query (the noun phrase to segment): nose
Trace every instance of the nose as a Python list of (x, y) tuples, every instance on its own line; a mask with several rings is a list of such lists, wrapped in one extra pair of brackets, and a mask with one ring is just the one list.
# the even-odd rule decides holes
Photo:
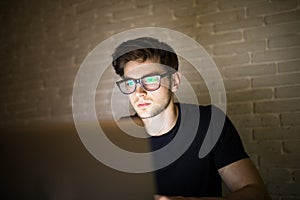
[(136, 87), (135, 95), (138, 97), (145, 96), (146, 94), (146, 90), (139, 84), (137, 84)]

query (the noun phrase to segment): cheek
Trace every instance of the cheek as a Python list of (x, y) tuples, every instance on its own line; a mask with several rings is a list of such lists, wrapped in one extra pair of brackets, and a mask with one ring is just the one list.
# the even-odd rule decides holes
[(169, 95), (169, 89), (165, 87), (162, 86), (159, 90), (153, 92), (152, 95), (152, 99), (154, 99), (158, 104), (159, 102), (159, 104), (163, 102), (167, 99), (168, 99)]
[(133, 103), (135, 99), (135, 95), (131, 95), (133, 94), (129, 95), (129, 100), (132, 104)]
[(168, 90), (170, 86), (170, 81), (168, 80), (163, 80), (165, 81), (161, 81), (161, 86), (160, 84), (161, 89), (166, 90)]

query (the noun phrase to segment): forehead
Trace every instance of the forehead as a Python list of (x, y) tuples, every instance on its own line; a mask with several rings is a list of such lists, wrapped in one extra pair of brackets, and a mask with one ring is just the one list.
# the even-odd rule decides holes
[(148, 60), (144, 61), (146, 62), (131, 61), (127, 62), (124, 67), (124, 76), (127, 77), (134, 78), (136, 79), (142, 77), (146, 75), (153, 74), (158, 74), (162, 73), (166, 71), (166, 67), (162, 66), (160, 63), (156, 63), (152, 61)]

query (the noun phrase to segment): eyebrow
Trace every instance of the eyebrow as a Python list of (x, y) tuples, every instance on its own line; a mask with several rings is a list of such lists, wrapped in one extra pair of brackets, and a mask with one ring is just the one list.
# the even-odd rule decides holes
[(148, 74), (136, 79), (135, 78), (123, 76), (123, 80), (125, 80), (132, 79), (137, 80), (141, 78), (147, 77), (148, 76), (161, 75), (158, 73), (150, 73)]

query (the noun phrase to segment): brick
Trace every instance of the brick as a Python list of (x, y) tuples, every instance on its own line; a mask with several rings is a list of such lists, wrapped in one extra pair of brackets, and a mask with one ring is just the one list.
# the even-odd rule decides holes
[(237, 54), (241, 53), (257, 51), (261, 51), (266, 49), (266, 45), (264, 40), (260, 40), (262, 41), (246, 42), (244, 42), (234, 43), (222, 45), (218, 45), (214, 47), (214, 54), (216, 55)]
[(259, 155), (251, 153), (248, 153), (249, 157), (257, 169), (259, 169)]
[[(149, 12), (150, 10), (149, 14), (155, 16), (157, 15), (158, 16), (161, 14), (165, 14), (169, 16), (168, 18), (171, 19), (173, 14), (172, 15), (172, 11), (173, 9), (171, 7), (169, 2), (165, 1), (161, 1), (161, 2), (154, 4), (150, 7)], [(189, 3), (188, 1), (184, 2), (180, 2), (186, 5), (186, 4), (190, 4)], [(185, 5), (184, 7), (186, 7)]]
[(257, 6), (249, 8), (247, 13), (249, 17), (265, 15), (271, 14), (277, 12), (289, 10), (297, 8), (298, 4), (298, 1), (296, 0), (287, 0), (283, 1), (274, 1), (267, 4)]
[(285, 183), (290, 181), (291, 179), (291, 174), (288, 170), (280, 168), (274, 168), (268, 169), (268, 168), (266, 169), (262, 169), (261, 168), (260, 173), (266, 183)]
[(281, 122), (283, 126), (289, 126), (300, 125), (300, 113), (283, 113), (279, 116), (281, 117)]
[[(135, 1), (134, 4), (137, 8), (148, 6), (150, 5), (149, 1)], [(167, 5), (166, 3), (168, 2), (161, 0), (153, 0), (151, 5), (165, 6)], [(180, 4), (182, 6), (188, 5), (191, 3), (188, 1), (184, 2), (186, 3), (181, 2), (177, 4)]]
[(216, 12), (218, 9), (217, 1), (207, 0), (196, 0), (195, 3), (196, 6), (199, 11), (199, 12), (201, 15), (213, 12)]
[(44, 73), (45, 72), (41, 69), (29, 70), (22, 69), (22, 70), (14, 72), (13, 75), (13, 79), (18, 82), (21, 83), (19, 82), (36, 81), (42, 81)]
[(290, 197), (284, 197), (279, 200), (300, 200), (300, 197), (292, 196), (288, 196)]
[(255, 63), (271, 61), (277, 61), (286, 60), (295, 59), (299, 58), (300, 52), (300, 47), (294, 47), (292, 48), (280, 49), (257, 52), (254, 52), (252, 56), (252, 61)]
[(265, 17), (265, 20), (266, 24), (273, 24), (289, 22), (294, 22), (292, 21), (298, 22), (300, 19), (300, 11), (298, 10), (293, 10), (285, 13), (281, 13), (268, 16)]
[(39, 111), (35, 110), (28, 110), (20, 112), (17, 113), (16, 116), (17, 117), (23, 120), (28, 120), (39, 119), (43, 119), (50, 116), (50, 109), (48, 110)]
[(98, 101), (105, 102), (109, 102), (107, 103), (111, 102), (111, 97), (112, 93), (109, 91), (102, 91), (98, 93), (95, 95), (95, 100)]
[[(171, 30), (172, 29), (176, 29), (180, 30), (181, 29), (185, 29), (187, 27), (195, 27), (197, 23), (197, 21), (196, 17), (192, 17), (186, 16), (184, 17), (176, 18), (173, 20), (165, 23), (167, 24), (171, 24), (172, 26)], [(159, 20), (161, 19), (157, 19), (157, 22), (161, 21)]]
[(224, 23), (219, 23), (214, 25), (214, 30), (215, 32), (228, 31), (239, 29), (255, 27), (260, 26), (262, 26), (264, 22), (262, 17), (258, 17), (254, 18), (240, 19), (237, 21), (230, 22)]
[[(88, 29), (94, 22), (95, 19), (96, 21), (96, 16), (94, 11), (92, 10), (87, 10), (83, 11), (77, 10), (80, 8), (76, 8), (76, 18), (78, 31), (85, 29)], [(106, 19), (106, 15), (102, 15), (101, 20), (105, 21), (104, 20)], [(88, 21), (89, 21), (89, 23), (85, 23)]]
[(51, 109), (54, 107), (57, 109), (59, 109), (65, 107), (70, 107), (72, 103), (72, 98), (70, 97), (51, 97), (51, 96), (47, 98), (47, 96), (44, 96), (44, 98), (40, 99), (35, 105), (38, 110)]
[(197, 37), (198, 36), (203, 34), (206, 35), (213, 32), (213, 25), (211, 24), (206, 24), (202, 25), (196, 25), (196, 27), (192, 26), (193, 27), (188, 27), (184, 28), (183, 33), (188, 32), (186, 33), (190, 33), (186, 35), (192, 35)]
[(243, 54), (234, 55), (218, 56), (214, 56), (213, 59), (218, 67), (236, 66), (239, 65), (245, 64), (249, 64), (250, 60), (250, 58), (248, 54), (247, 53), (243, 53)]
[(253, 109), (253, 107), (251, 103), (231, 103), (227, 105), (227, 112), (229, 115), (244, 114), (251, 113)]
[(291, 112), (300, 111), (300, 100), (294, 99), (296, 100), (277, 100), (262, 102), (258, 102), (254, 103), (254, 112), (257, 113), (268, 113), (287, 112)]
[[(90, 21), (94, 19), (95, 17), (95, 11), (94, 13), (95, 7), (91, 7), (95, 2), (81, 2), (75, 6), (74, 10), (75, 14), (74, 18), (80, 22), (81, 21)], [(105, 16), (104, 14), (103, 18)]]
[(182, 98), (183, 99), (188, 100), (189, 98), (189, 102), (191, 101), (193, 96), (192, 95), (198, 96), (200, 99), (200, 96), (205, 99), (209, 99), (210, 102), (210, 99), (208, 91), (209, 90), (201, 89), (199, 86), (195, 88), (192, 88), (195, 90), (191, 92), (186, 86), (187, 85), (182, 85), (182, 87), (180, 87), (180, 88), (176, 93), (177, 98), (179, 98), (180, 102)]
[(229, 11), (225, 11), (216, 13), (201, 15), (199, 17), (199, 22), (200, 24), (215, 23), (224, 23), (232, 21), (236, 21), (242, 19), (244, 19), (245, 15), (245, 13), (244, 9), (239, 9), (237, 10)]
[(250, 1), (246, 0), (229, 0), (231, 1), (225, 0), (219, 0), (219, 8), (222, 10), (232, 9), (248, 7), (252, 7), (257, 5), (261, 5), (262, 3), (266, 3), (269, 1), (267, 0), (254, 0)]
[(295, 84), (300, 83), (300, 73), (295, 73), (293, 74), (283, 74), (271, 76), (259, 77), (254, 77), (252, 80), (252, 87), (262, 87), (273, 86), (271, 87), (278, 86), (291, 85)]
[(197, 36), (197, 40), (201, 45), (214, 44), (219, 44), (234, 41), (240, 41), (242, 39), (242, 35), (241, 32), (230, 32), (232, 33), (214, 34), (215, 35), (209, 34), (205, 34), (199, 35)]
[(280, 73), (291, 72), (295, 72), (300, 71), (300, 60), (295, 60), (297, 61), (292, 61), (282, 62), (278, 63), (278, 72)]
[(225, 77), (231, 78), (238, 77), (248, 77), (261, 76), (274, 74), (275, 76), (276, 70), (276, 65), (274, 64), (263, 64), (261, 65), (250, 65), (239, 67), (225, 68), (223, 73)]
[(61, 66), (62, 67), (57, 68), (53, 68), (45, 70), (46, 72), (46, 74), (45, 75), (49, 77), (62, 78), (67, 77), (65, 76), (69, 76), (71, 77), (76, 76), (77, 72), (78, 72), (78, 68), (74, 68)]
[(53, 103), (53, 105), (56, 105), (58, 107), (71, 106), (72, 102), (72, 97), (68, 96), (64, 97), (60, 97), (58, 96), (53, 100), (51, 101), (55, 101)]
[(225, 84), (226, 91), (232, 91), (245, 89), (249, 89), (250, 85), (250, 80), (248, 79), (227, 79), (225, 80), (224, 81), (224, 86)]
[(64, 77), (66, 78), (60, 77), (51, 77), (45, 78), (43, 85), (45, 87), (58, 87), (62, 86), (62, 84), (65, 86), (73, 86), (75, 79), (75, 77), (71, 77), (72, 76), (68, 77)]
[(97, 118), (101, 120), (112, 120), (113, 118), (112, 113), (113, 112), (104, 110), (102, 111), (97, 113)]
[[(191, 82), (191, 87), (194, 89), (195, 93), (199, 94), (204, 93), (209, 93), (208, 89), (206, 84), (201, 82), (202, 83), (196, 82)], [(184, 91), (188, 91), (188, 87), (187, 87), (188, 85), (187, 84), (183, 84), (183, 81), (182, 84), (180, 86), (180, 90)], [(216, 88), (216, 90), (220, 90), (220, 88)]]
[(189, 16), (196, 16), (214, 12), (217, 10), (217, 5), (216, 1), (202, 0), (199, 2), (195, 1), (195, 5), (193, 5), (193, 2), (189, 1), (185, 1), (190, 4), (185, 6), (179, 7), (179, 6), (174, 9), (174, 16), (177, 18)]
[(236, 123), (238, 127), (252, 128), (259, 127), (276, 127), (280, 123), (279, 119), (276, 115), (264, 114), (265, 115), (257, 114), (247, 114), (245, 115), (240, 115), (232, 116), (232, 121)]
[(5, 121), (9, 119), (11, 120), (10, 118), (14, 119), (13, 118), (11, 115), (13, 114), (10, 112), (8, 112), (5, 105), (1, 104), (0, 110), (1, 108), (0, 119), (1, 122), (0, 123)]
[(300, 97), (300, 87), (298, 84), (297, 86), (293, 86), (281, 87), (275, 88), (275, 97), (278, 98), (287, 98), (296, 97)]
[[(211, 83), (211, 88), (210, 92), (206, 86), (207, 85), (199, 84), (193, 84), (192, 86), (196, 94), (197, 95), (201, 94), (209, 95), (213, 96), (213, 97), (221, 100), (224, 101), (224, 100), (223, 96), (225, 95), (225, 91), (223, 91), (221, 87), (214, 85), (214, 83)], [(187, 92), (185, 92), (187, 95), (190, 94), (189, 90), (186, 91), (185, 88), (180, 89)]]
[[(207, 105), (211, 104), (211, 102), (210, 95), (208, 94), (197, 94), (199, 104), (202, 105)], [(192, 98), (188, 96), (183, 96), (182, 100), (184, 101), (182, 102), (193, 103), (191, 100)]]
[[(241, 138), (243, 143), (246, 142), (248, 142), (252, 141), (252, 130), (251, 128), (237, 127), (236, 127)], [(230, 113), (229, 116), (231, 119)]]
[[(277, 195), (273, 195), (269, 192), (271, 191), (268, 191), (272, 200), (286, 200), (281, 198), (283, 197)], [(294, 200), (293, 198), (292, 200)]]
[(285, 36), (269, 38), (268, 45), (269, 48), (275, 48), (290, 47), (299, 46), (300, 44), (300, 36), (298, 35), (287, 35)]
[(58, 96), (63, 97), (68, 97), (72, 96), (73, 88), (74, 87), (69, 87), (65, 88), (61, 87), (63, 88), (59, 88), (58, 92)]
[(131, 9), (122, 9), (121, 11), (121, 8), (118, 12), (114, 12), (114, 17), (117, 19), (122, 21), (131, 20), (135, 18), (137, 18), (141, 16), (147, 15), (148, 13), (148, 8), (137, 9), (132, 6)]
[(277, 154), (270, 154), (266, 155), (262, 155), (260, 161), (261, 167), (270, 168), (283, 168), (281, 167), (288, 168), (296, 168), (298, 167), (300, 163), (300, 159), (299, 155), (283, 154), (285, 155)]
[(68, 106), (65, 106), (61, 107), (53, 107), (50, 114), (52, 118), (53, 117), (65, 115), (72, 115), (72, 107)]
[(300, 152), (300, 140), (296, 141), (284, 141), (283, 144), (283, 148), (285, 153), (292, 154), (298, 154), (299, 156)]
[[(32, 52), (32, 54), (23, 56), (20, 58), (20, 62), (21, 61), (23, 66), (33, 66), (31, 67), (32, 69), (34, 65), (35, 67), (38, 62), (39, 64), (39, 61), (36, 56), (36, 54), (39, 54), (36, 52)], [(18, 69), (20, 69), (19, 67)]]
[(244, 91), (228, 92), (227, 94), (227, 98), (228, 102), (239, 102), (248, 101), (263, 100), (270, 99), (273, 97), (273, 93), (272, 89), (251, 89), (253, 90)]
[[(103, 12), (109, 13), (113, 13), (113, 14), (120, 11), (128, 10), (137, 9), (137, 5), (135, 3), (126, 1), (119, 1), (115, 2), (112, 2), (111, 6), (107, 6), (99, 7), (97, 8)], [(91, 8), (89, 5), (88, 8)], [(141, 7), (143, 6), (138, 6)]]
[[(80, 14), (82, 13), (91, 12), (91, 9), (96, 10), (105, 10), (105, 8), (109, 8), (113, 6), (114, 3), (111, 1), (91, 1), (85, 2), (79, 1), (75, 3), (74, 8), (75, 12)], [(61, 2), (62, 6), (65, 7), (69, 7), (70, 5), (70, 4), (63, 2)]]
[(188, 72), (181, 75), (186, 78), (190, 83), (193, 82), (199, 83), (200, 82), (204, 83), (204, 81), (200, 73), (194, 72), (196, 71), (190, 71), (192, 72)]
[[(53, 98), (56, 98), (57, 94), (58, 88), (50, 87), (46, 87), (48, 88), (44, 88), (36, 90), (23, 91), (19, 94), (23, 97), (24, 101), (31, 101), (34, 99), (32, 98), (39, 100), (39, 101), (42, 100), (47, 99), (49, 100)], [(48, 105), (50, 105), (49, 103)], [(47, 106), (46, 104), (45, 106)]]
[(257, 154), (261, 156), (266, 156), (270, 154), (273, 154), (280, 155), (282, 150), (282, 142), (280, 141), (260, 141), (258, 142), (244, 142), (244, 147), (245, 145), (246, 152), (253, 153)]
[(262, 127), (264, 128), (259, 127), (253, 129), (253, 139), (256, 140), (299, 140), (300, 138), (300, 133), (299, 135), (300, 128), (298, 127)]
[[(192, 7), (196, 6), (196, 5), (195, 1), (191, 0), (183, 1), (172, 1), (157, 0), (159, 1), (152, 2), (153, 6), (156, 7), (154, 6), (160, 7), (161, 10), (168, 8), (171, 10), (177, 10), (184, 7), (188, 7), (192, 8)], [(149, 6), (150, 3), (146, 1), (145, 1)]]
[[(175, 28), (176, 23), (180, 23), (178, 21), (182, 20), (180, 19), (172, 19), (172, 13), (170, 12), (157, 11), (159, 12), (151, 15), (146, 15), (140, 16), (137, 18), (136, 18), (133, 20), (128, 21), (130, 27), (131, 26), (138, 27), (153, 26), (158, 26), (172, 29), (176, 29)], [(195, 24), (197, 20), (190, 17), (190, 22), (189, 20), (188, 24)], [(185, 19), (189, 17), (187, 17), (183, 20), (188, 21)], [(179, 25), (183, 25), (181, 24), (176, 24)], [(157, 13), (162, 12), (159, 14)]]
[[(72, 54), (74, 55), (70, 55), (70, 57), (64, 59), (64, 62), (63, 59), (56, 59), (56, 58), (52, 56), (48, 56), (48, 58), (43, 56), (43, 60), (41, 64), (41, 68), (45, 70), (50, 69), (63, 67), (61, 66), (72, 66), (72, 57), (77, 54)], [(83, 58), (77, 63), (75, 63), (79, 65), (78, 66), (82, 63), (84, 57), (82, 56)], [(78, 52), (77, 52), (78, 54), (80, 53)], [(80, 57), (78, 56), (77, 56), (78, 58)], [(51, 51), (53, 50), (48, 50)]]
[(21, 85), (20, 82), (15, 82), (9, 85), (6, 89), (7, 89), (13, 92), (20, 92), (24, 91), (33, 90), (41, 89), (43, 86), (43, 81), (41, 80), (26, 80), (28, 81), (23, 81)]
[(30, 110), (34, 110), (35, 109), (35, 105), (30, 102), (26, 102), (23, 101), (19, 102), (15, 102), (9, 103), (6, 107), (8, 112), (15, 112), (13, 113), (24, 111)]
[(292, 173), (293, 179), (293, 180), (297, 182), (300, 181), (300, 170), (296, 170)]
[(297, 34), (300, 30), (300, 28), (299, 23), (287, 23), (285, 24), (280, 24), (270, 25), (263, 27), (259, 27), (247, 30), (245, 30), (244, 34), (244, 38), (247, 40), (254, 40), (263, 39), (271, 37), (280, 36), (284, 35)]
[[(279, 184), (274, 184), (270, 183), (268, 186), (268, 190), (272, 192), (273, 194), (277, 194), (285, 197), (286, 196), (296, 196), (296, 199), (298, 195), (299, 197), (300, 195), (299, 185), (296, 183), (290, 182), (288, 183), (283, 184), (277, 183)], [(293, 200), (295, 199), (294, 197)]]
[(117, 85), (115, 83), (111, 83), (111, 82), (109, 83), (104, 83), (98, 84), (98, 85), (95, 92), (96, 92), (96, 95), (99, 95), (105, 93), (112, 93), (113, 88), (114, 89), (117, 89), (118, 91)]

